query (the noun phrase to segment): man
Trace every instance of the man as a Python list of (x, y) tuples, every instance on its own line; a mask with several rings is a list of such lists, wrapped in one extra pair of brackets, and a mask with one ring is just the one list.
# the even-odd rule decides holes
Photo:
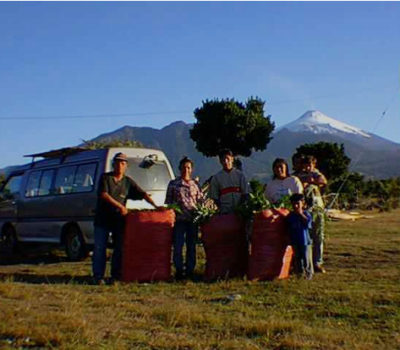
[(247, 198), (249, 190), (247, 181), (243, 173), (233, 167), (234, 161), (233, 153), (228, 149), (223, 149), (218, 156), (223, 169), (212, 177), (210, 185), (209, 195), (215, 202), (218, 207), (221, 214), (232, 213), (237, 205)]
[[(173, 243), (174, 247), (173, 254), (173, 260), (176, 271), (176, 279), (180, 280), (185, 277), (192, 278), (194, 269), (196, 264), (196, 242), (198, 231), (197, 225), (193, 223), (193, 210), (202, 198), (202, 193), (196, 181), (192, 179), (193, 163), (189, 158), (185, 157), (179, 162), (179, 168), (181, 176), (169, 182), (165, 202), (167, 204), (177, 204), (183, 213), (177, 213), (173, 234)], [(185, 270), (182, 255), (183, 245), (186, 240), (186, 257)]]
[(148, 194), (144, 191), (129, 177), (125, 175), (128, 165), (128, 158), (126, 154), (120, 152), (115, 155), (113, 159), (113, 171), (102, 174), (99, 185), (98, 192), (98, 198), (94, 223), (94, 241), (93, 260), (92, 264), (94, 280), (96, 284), (105, 284), (104, 279), (106, 264), (106, 252), (108, 237), (110, 232), (112, 233), (114, 245), (111, 266), (111, 278), (110, 282), (120, 279), (121, 275), (122, 248), (125, 217), (128, 213), (126, 203), (128, 199), (137, 200), (143, 199), (158, 209), (159, 208)]

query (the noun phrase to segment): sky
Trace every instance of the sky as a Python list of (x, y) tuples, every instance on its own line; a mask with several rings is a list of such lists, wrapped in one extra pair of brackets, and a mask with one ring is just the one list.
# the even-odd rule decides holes
[(400, 137), (400, 2), (0, 2), (0, 145), (1, 149), (0, 168), (28, 162), (24, 155), (75, 145), (126, 125), (151, 127), (159, 129), (175, 121), (196, 122), (192, 112), (206, 99), (231, 98), (244, 102), (252, 95), (266, 101), (265, 112), (278, 127), (295, 120), (308, 110), (318, 110), (331, 117), (399, 143)]

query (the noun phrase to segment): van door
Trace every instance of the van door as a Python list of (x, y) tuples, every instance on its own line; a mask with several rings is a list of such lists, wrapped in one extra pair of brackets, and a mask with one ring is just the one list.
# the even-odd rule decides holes
[(49, 215), (49, 208), (52, 208), (52, 202), (53, 196), (51, 190), (55, 169), (47, 169), (45, 170), (38, 170), (30, 172), (28, 178), (23, 201), (21, 201), (20, 212), (20, 236), (22, 240), (29, 241), (53, 241), (52, 239), (48, 239), (56, 228), (52, 226), (52, 221)]

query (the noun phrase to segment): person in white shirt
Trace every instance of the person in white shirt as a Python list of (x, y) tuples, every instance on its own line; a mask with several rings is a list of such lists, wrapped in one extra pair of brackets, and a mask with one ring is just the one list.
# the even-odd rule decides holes
[(301, 182), (296, 176), (292, 176), (289, 174), (289, 170), (287, 162), (281, 158), (277, 158), (273, 163), (273, 179), (267, 182), (266, 195), (267, 199), (273, 203), (276, 203), (280, 201), (282, 197), (291, 195), (295, 193), (303, 193), (303, 187)]

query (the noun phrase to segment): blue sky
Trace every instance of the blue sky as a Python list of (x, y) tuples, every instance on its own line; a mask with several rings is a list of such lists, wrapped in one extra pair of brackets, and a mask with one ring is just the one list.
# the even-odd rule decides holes
[(58, 2), (0, 2), (0, 146), (3, 151), (0, 161), (0, 167), (27, 162), (21, 155), (79, 144), (82, 139), (89, 139), (127, 125), (161, 128), (176, 120), (194, 123), (193, 110), (206, 99), (231, 97), (243, 101), (252, 96), (258, 96), (266, 101), (266, 112), (278, 126), (284, 125), (311, 109), (317, 109), (329, 116), (400, 143), (400, 2)]

